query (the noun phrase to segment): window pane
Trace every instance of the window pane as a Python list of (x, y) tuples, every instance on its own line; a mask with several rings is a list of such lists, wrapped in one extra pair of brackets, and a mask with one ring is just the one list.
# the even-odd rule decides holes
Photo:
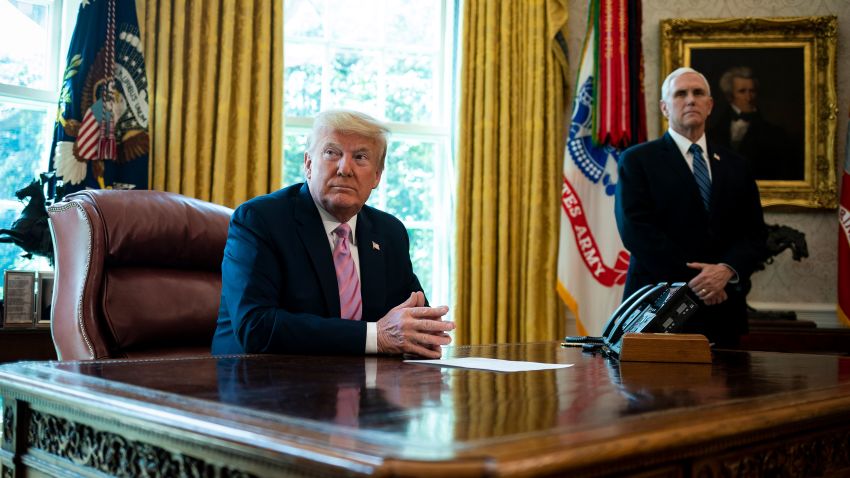
[(48, 62), (50, 50), (50, 18), (48, 6), (40, 3), (21, 0), (0, 0), (0, 82), (20, 86), (42, 89), (48, 89)]
[(328, 0), (328, 9), (327, 13), (328, 25), (331, 38), (336, 41), (373, 43), (381, 41), (380, 33), (381, 25), (380, 13), (384, 8), (383, 2), (376, 0)]
[(376, 96), (378, 88), (379, 55), (373, 51), (367, 50), (342, 49), (334, 51), (332, 59), (332, 73), (330, 84), (331, 105), (323, 105), (323, 108), (330, 106), (335, 107), (341, 107), (361, 111), (377, 117), (382, 117), (380, 110), (377, 105)]
[(434, 300), (431, 287), (432, 283), (432, 274), (433, 266), (432, 262), (433, 236), (433, 231), (429, 229), (409, 229), (411, 257), (414, 272), (417, 276), (424, 291), (430, 302)]
[[(323, 2), (314, 0), (286, 0), (284, 4), (284, 9), (285, 13), (284, 20), (285, 22), (284, 29), (286, 37), (300, 37), (319, 38), (323, 37), (322, 16)], [(288, 50), (285, 55), (289, 54)]]
[(421, 47), (439, 48), (440, 1), (410, 0), (400, 0), (398, 1), (387, 2), (387, 18), (385, 22), (387, 26), (387, 37), (395, 44), (415, 45)]
[(299, 182), (303, 182), (305, 178), (304, 170), (303, 166), (304, 162), (304, 153), (306, 150), (307, 134), (285, 134), (284, 155), (283, 178), (283, 185), (290, 185)]
[(431, 123), (433, 119), (433, 103), (438, 97), (435, 93), (437, 86), (434, 81), (434, 62), (432, 57), (428, 55), (407, 55), (390, 57), (386, 79), (387, 85), (386, 118), (391, 121), (406, 123)]
[(285, 90), (285, 115), (290, 116), (308, 117), (316, 115), (320, 110), (322, 83), (322, 59), (324, 55), (324, 48), (320, 46), (297, 44), (287, 47), (284, 60), (285, 64), (285, 76), (284, 80)]
[[(51, 125), (49, 111), (56, 107), (34, 107), (0, 101), (0, 151), (3, 155), (3, 159), (0, 163), (0, 222), (0, 228), (10, 228), (21, 212), (23, 205), (15, 196), (15, 191), (24, 187), (34, 179), (38, 173), (46, 170), (47, 153), (50, 142)], [(36, 260), (31, 262), (20, 257), (25, 251), (15, 244), (0, 244), (0, 270), (11, 269), (48, 269), (46, 259)]]
[(434, 159), (436, 148), (434, 143), (410, 140), (403, 141), (392, 141), (390, 145), (383, 180), (385, 184), (384, 192), (386, 210), (404, 222), (413, 221), (430, 221), (432, 216), (431, 211), (434, 201), (433, 193), (434, 179)]
[(37, 173), (46, 170), (46, 161), (49, 145), (51, 140), (48, 108), (40, 107), (31, 107), (0, 101), (0, 149), (3, 155), (3, 159), (0, 163), (0, 198), (13, 198), (15, 191), (34, 179)]

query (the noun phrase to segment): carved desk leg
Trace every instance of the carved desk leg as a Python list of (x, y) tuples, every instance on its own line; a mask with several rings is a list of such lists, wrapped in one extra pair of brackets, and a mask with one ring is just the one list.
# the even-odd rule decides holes
[(27, 427), (29, 422), (28, 417), (29, 410), (26, 403), (7, 397), (3, 397), (3, 425), (2, 452), (0, 452), (0, 468), (2, 468), (2, 478), (15, 478), (22, 477), (26, 474), (20, 461), (20, 456), (26, 452), (26, 440), (28, 432)]

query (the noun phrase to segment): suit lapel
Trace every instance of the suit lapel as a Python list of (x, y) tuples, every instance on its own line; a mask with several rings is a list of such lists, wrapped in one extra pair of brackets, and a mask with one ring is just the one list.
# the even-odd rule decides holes
[(666, 131), (663, 137), (665, 149), (669, 157), (675, 158), (668, 167), (683, 181), (687, 184), (693, 184), (693, 190), (698, 195), (699, 193), (693, 173), (689, 168), (686, 161), (672, 137)]
[(313, 201), (306, 183), (304, 183), (296, 200), (294, 215), (297, 223), (297, 233), (310, 258), (321, 286), (329, 314), (334, 317), (340, 317), (339, 294), (331, 250), (318, 209)]
[(384, 254), (381, 250), (382, 238), (373, 228), (374, 225), (371, 220), (368, 211), (365, 206), (358, 215), (356, 235), (360, 266), (361, 290), (361, 296), (363, 303), (363, 316), (364, 320), (381, 318), (378, 315), (383, 307), (385, 301), (383, 293), (386, 289), (386, 266)]
[(722, 157), (716, 153), (712, 145), (708, 143), (709, 164), (711, 171), (711, 176), (712, 180), (711, 187), (712, 192), (711, 209), (714, 212), (716, 203), (715, 198), (720, 197), (718, 191), (722, 191), (725, 186), (727, 181), (727, 171), (725, 167), (727, 163), (722, 163)]

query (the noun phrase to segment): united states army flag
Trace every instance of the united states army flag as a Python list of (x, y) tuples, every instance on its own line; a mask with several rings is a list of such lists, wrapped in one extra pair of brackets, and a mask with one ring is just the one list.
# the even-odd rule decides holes
[[(620, 302), (630, 256), (621, 242), (614, 217), (614, 195), (616, 187), (619, 148), (645, 140), (645, 121), (643, 117), (642, 70), (639, 48), (631, 48), (640, 39), (640, 21), (640, 3), (635, 0), (616, 0), (602, 4), (597, 0), (591, 0), (588, 27), (577, 81), (565, 154), (561, 201), (561, 217), (557, 291), (576, 317), (578, 332), (582, 335), (600, 335), (609, 316)], [(606, 97), (601, 102), (596, 88), (605, 89)], [(627, 19), (631, 30), (627, 33), (622, 31)], [(611, 103), (619, 103), (619, 108), (607, 108)]]

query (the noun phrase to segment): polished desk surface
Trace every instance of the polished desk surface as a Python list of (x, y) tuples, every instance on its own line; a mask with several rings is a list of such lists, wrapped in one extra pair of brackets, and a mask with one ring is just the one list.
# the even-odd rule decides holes
[[(33, 410), (73, 412), (68, 416), (85, 423), (114, 419), (130, 429), (177, 433), (216, 439), (216, 445), (274, 466), (281, 464), (316, 475), (345, 472), (353, 474), (526, 475), (574, 471), (591, 474), (601, 464), (607, 472), (665, 464), (672, 459), (694, 458), (709, 449), (721, 453), (784, 434), (790, 437), (850, 423), (850, 357), (730, 351), (715, 351), (713, 364), (621, 363), (549, 343), (446, 347), (444, 357), (473, 356), (572, 364), (571, 368), (519, 373), (502, 373), (412, 364), (395, 357), (227, 356), (172, 360), (19, 363), (0, 366), (0, 387), (6, 400), (28, 401)], [(262, 476), (268, 468), (258, 467), (251, 473)]]

